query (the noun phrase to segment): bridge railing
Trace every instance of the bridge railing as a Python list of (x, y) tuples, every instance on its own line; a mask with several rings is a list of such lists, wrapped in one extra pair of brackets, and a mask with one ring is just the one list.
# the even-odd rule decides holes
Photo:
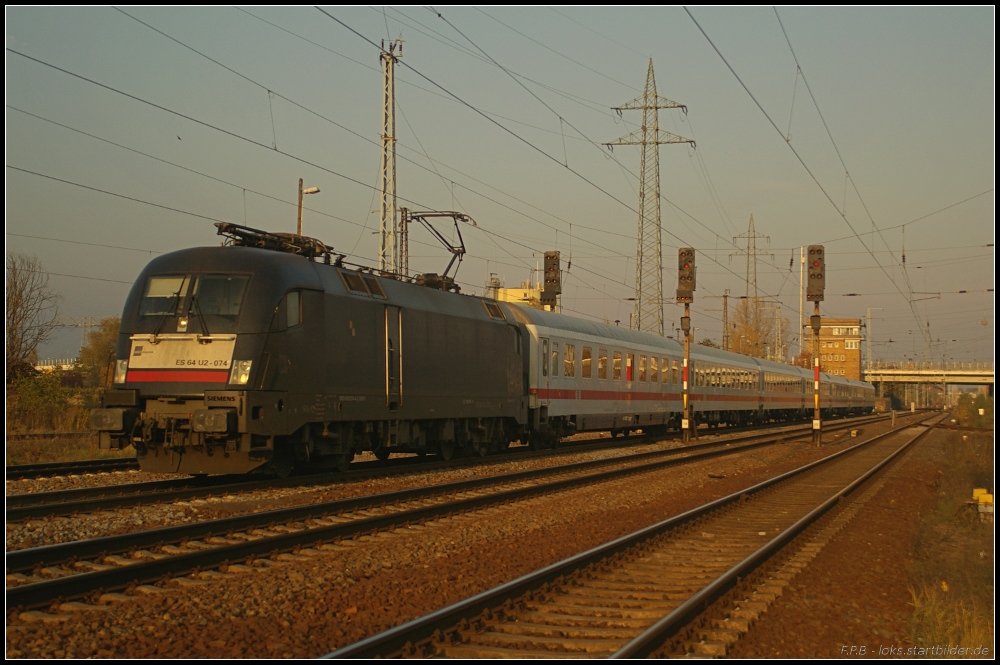
[(964, 361), (941, 362), (923, 361), (883, 361), (877, 360), (866, 364), (865, 370), (869, 372), (876, 372), (880, 370), (887, 370), (956, 372), (970, 371), (981, 372), (994, 372), (994, 363), (990, 362)]

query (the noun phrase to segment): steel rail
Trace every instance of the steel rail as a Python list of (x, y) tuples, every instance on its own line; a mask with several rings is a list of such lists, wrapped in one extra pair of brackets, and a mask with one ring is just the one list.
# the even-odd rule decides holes
[(705, 610), (744, 577), (789, 544), (802, 532), (891, 463), (918, 441), (930, 432), (931, 427), (926, 427), (916, 435), (859, 477), (826, 500), (690, 598), (612, 655), (614, 659), (648, 657), (660, 648), (663, 643)]
[(77, 475), (112, 471), (133, 470), (139, 468), (137, 460), (133, 458), (107, 458), (109, 459), (86, 460), (64, 463), (47, 463), (12, 465), (6, 467), (6, 480), (29, 479), (57, 475)]
[(735, 447), (729, 440), (699, 444), (698, 448), (718, 448), (691, 453), (692, 447), (648, 452), (630, 456), (590, 461), (371, 495), (202, 522), (8, 552), (6, 558), (7, 574), (34, 570), (45, 566), (194, 539), (231, 534), (236, 531), (270, 526), (409, 501), (416, 501), (498, 485), (529, 481), (547, 475), (564, 475), (609, 466), (633, 465), (475, 497), (324, 526), (306, 527), (294, 532), (150, 560), (143, 559), (119, 568), (78, 574), (6, 588), (7, 607), (38, 607), (57, 599), (82, 597), (98, 589), (120, 589), (134, 583), (146, 583), (197, 569), (216, 566), (267, 554), (271, 555), (308, 545), (401, 526), (486, 507), (668, 467), (738, 453), (768, 445), (778, 439), (772, 434), (768, 439)]
[(773, 487), (787, 480), (835, 460), (913, 426), (907, 423), (826, 457), (660, 522), (563, 560), (457, 603), (327, 654), (324, 658), (376, 658), (409, 652), (415, 644), (437, 637), (443, 639), (446, 632), (481, 614), (488, 614), (534, 590), (543, 589), (557, 579), (624, 551), (653, 537), (688, 524), (717, 510), (743, 500), (748, 496)]
[[(346, 473), (323, 472), (283, 479), (250, 480), (245, 476), (217, 476), (197, 477), (34, 493), (15, 494), (7, 497), (6, 521), (10, 523), (28, 519), (70, 515), (83, 512), (216, 496), (218, 488), (225, 489), (226, 493), (276, 487), (291, 487), (328, 482), (341, 483), (379, 476), (386, 472), (404, 474), (412, 472), (415, 465), (421, 472), (527, 459), (534, 459), (552, 456), (568, 451), (574, 452), (639, 445), (649, 436), (626, 442), (604, 439), (597, 443), (589, 442), (576, 446), (564, 446), (558, 450), (508, 452), (509, 457), (499, 460), (495, 457), (471, 458), (457, 462), (425, 462), (416, 457), (394, 460), (388, 464), (381, 462), (357, 462), (352, 465), (354, 469)], [(754, 432), (738, 434), (725, 440), (735, 443), (775, 435), (770, 432)], [(787, 437), (809, 430), (809, 426), (796, 425), (780, 429), (780, 434)], [(845, 428), (858, 425), (858, 419), (840, 422), (829, 429)], [(860, 419), (865, 422), (877, 421), (879, 417)], [(710, 445), (721, 440), (715, 438)]]

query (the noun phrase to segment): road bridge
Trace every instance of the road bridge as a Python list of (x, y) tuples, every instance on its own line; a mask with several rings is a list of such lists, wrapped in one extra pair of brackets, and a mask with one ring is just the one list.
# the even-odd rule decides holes
[(974, 362), (891, 362), (879, 361), (871, 363), (864, 371), (864, 380), (874, 384), (879, 383), (907, 383), (945, 385), (989, 385), (991, 393), (994, 382), (994, 363)]

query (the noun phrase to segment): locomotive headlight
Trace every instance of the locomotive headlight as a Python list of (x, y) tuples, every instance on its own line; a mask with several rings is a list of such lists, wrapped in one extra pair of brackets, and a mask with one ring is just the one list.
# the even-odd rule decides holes
[(229, 380), (229, 384), (234, 385), (246, 385), (249, 379), (252, 361), (248, 360), (244, 360), (242, 361), (234, 361)]
[(113, 384), (124, 384), (126, 380), (126, 376), (128, 368), (128, 360), (117, 360), (116, 362), (113, 380)]

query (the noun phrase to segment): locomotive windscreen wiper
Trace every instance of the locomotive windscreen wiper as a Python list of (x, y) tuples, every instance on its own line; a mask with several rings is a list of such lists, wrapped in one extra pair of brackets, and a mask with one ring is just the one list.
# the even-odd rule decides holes
[(152, 333), (152, 338), (155, 340), (168, 318), (177, 314), (176, 310), (180, 295), (180, 290), (179, 290), (173, 294), (170, 306), (165, 312)]
[(204, 315), (198, 302), (198, 295), (193, 293), (191, 301), (191, 309), (198, 319), (205, 337), (211, 336), (210, 335)]

